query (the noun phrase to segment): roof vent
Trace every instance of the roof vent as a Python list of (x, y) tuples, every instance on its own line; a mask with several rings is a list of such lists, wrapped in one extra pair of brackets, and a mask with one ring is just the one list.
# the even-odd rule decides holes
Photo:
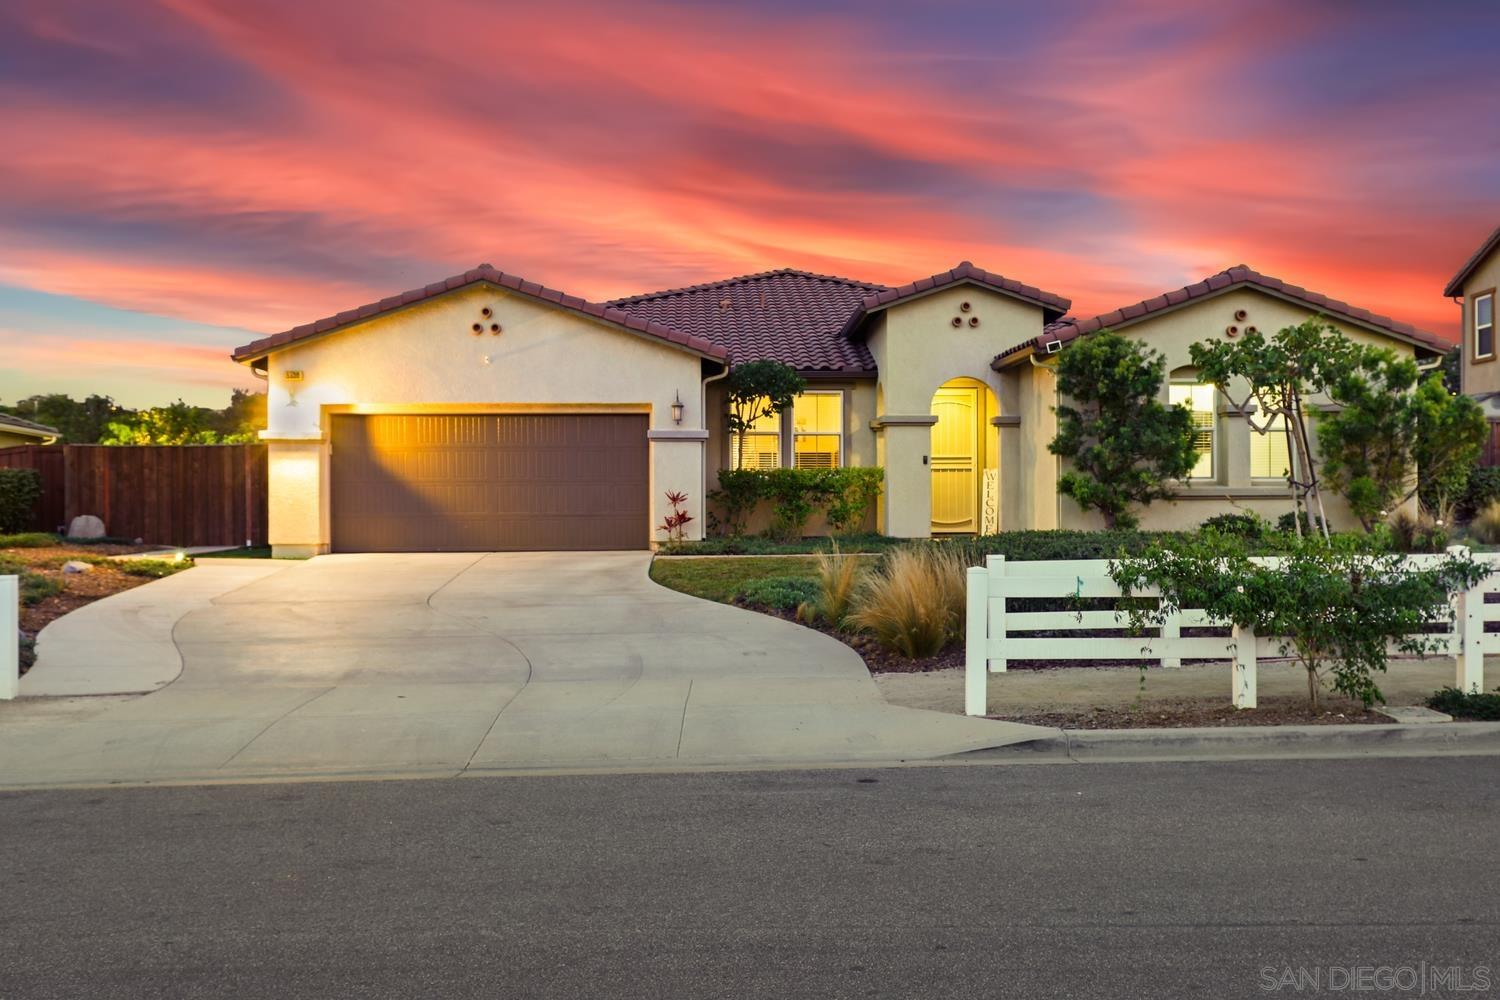
[(732, 307), (733, 303), (731, 298), (726, 296), (719, 300), (719, 307), (721, 311), (729, 311)]

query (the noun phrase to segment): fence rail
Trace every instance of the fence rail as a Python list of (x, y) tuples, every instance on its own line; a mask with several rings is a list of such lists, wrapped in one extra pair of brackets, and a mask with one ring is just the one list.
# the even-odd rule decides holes
[(108, 535), (179, 546), (265, 544), (267, 521), (267, 462), (265, 445), (241, 445), (131, 446), (68, 445), (28, 446), (0, 449), (0, 467), (35, 468), (43, 477), (43, 495), (33, 512), (32, 530), (56, 531), (81, 514), (100, 516)]
[[(1201, 609), (1183, 609), (1167, 617), (1147, 635), (1127, 635), (1128, 613), (1114, 610), (1011, 611), (1008, 604), (1019, 599), (1109, 599), (1124, 596), (1108, 572), (1109, 560), (1007, 561), (1004, 556), (988, 556), (986, 566), (968, 569), (967, 592), (965, 712), (970, 715), (986, 715), (989, 673), (1005, 673), (1011, 660), (1095, 661), (1100, 660), (1154, 661), (1167, 668), (1179, 667), (1183, 659), (1230, 660), (1231, 699), (1236, 708), (1257, 706), (1257, 660), (1281, 655), (1282, 639), (1213, 624)], [(1476, 558), (1491, 565), (1496, 573), (1456, 598), (1454, 622), (1432, 623), (1432, 654), (1456, 657), (1455, 686), (1465, 691), (1483, 690), (1483, 655), (1500, 653), (1500, 633), (1486, 633), (1485, 623), (1500, 621), (1500, 604), (1485, 604), (1485, 593), (1500, 588), (1500, 555), (1481, 555)], [(1420, 555), (1407, 557), (1411, 566), (1431, 565), (1442, 556)], [(1041, 632), (1079, 633), (1116, 630), (1115, 636), (1025, 634)], [(1228, 634), (1182, 636), (1183, 628), (1212, 629)], [(1134, 596), (1150, 598), (1160, 594), (1155, 589), (1138, 591)], [(1273, 566), (1278, 560), (1270, 556), (1252, 561)]]

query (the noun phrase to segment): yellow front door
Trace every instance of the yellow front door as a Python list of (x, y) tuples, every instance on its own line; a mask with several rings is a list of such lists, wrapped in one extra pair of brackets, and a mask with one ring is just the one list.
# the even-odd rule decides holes
[(979, 404), (978, 388), (970, 387), (945, 387), (937, 390), (932, 402), (932, 412), (938, 419), (931, 432), (932, 531), (937, 532), (976, 532), (978, 527), (980, 462), (977, 457)]

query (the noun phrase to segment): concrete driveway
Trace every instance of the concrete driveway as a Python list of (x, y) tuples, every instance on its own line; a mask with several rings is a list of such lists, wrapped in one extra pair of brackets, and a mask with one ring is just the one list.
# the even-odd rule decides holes
[[(502, 770), (615, 767), (644, 768), (880, 761), (932, 757), (1023, 741), (1052, 731), (887, 705), (857, 655), (835, 640), (787, 622), (678, 594), (651, 583), (645, 553), (549, 554), (330, 555), (301, 563), (218, 560), (74, 612), (43, 630), (37, 667), (23, 680), (23, 699), (0, 708), (0, 785), (103, 781), (194, 780), (299, 774), (468, 773)], [(44, 697), (149, 690), (143, 697)]]

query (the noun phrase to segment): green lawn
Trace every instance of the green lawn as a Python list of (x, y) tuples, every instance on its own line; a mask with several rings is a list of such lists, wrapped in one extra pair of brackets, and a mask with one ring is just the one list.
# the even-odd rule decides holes
[(197, 559), (212, 558), (251, 558), (268, 559), (272, 558), (272, 548), (268, 545), (245, 548), (245, 547), (201, 554), (194, 557)]
[(650, 575), (655, 582), (674, 590), (721, 603), (730, 603), (748, 582), (774, 577), (792, 577), (812, 580), (816, 578), (818, 560), (811, 556), (775, 556), (771, 557), (709, 557), (687, 558), (659, 557), (652, 562)]

